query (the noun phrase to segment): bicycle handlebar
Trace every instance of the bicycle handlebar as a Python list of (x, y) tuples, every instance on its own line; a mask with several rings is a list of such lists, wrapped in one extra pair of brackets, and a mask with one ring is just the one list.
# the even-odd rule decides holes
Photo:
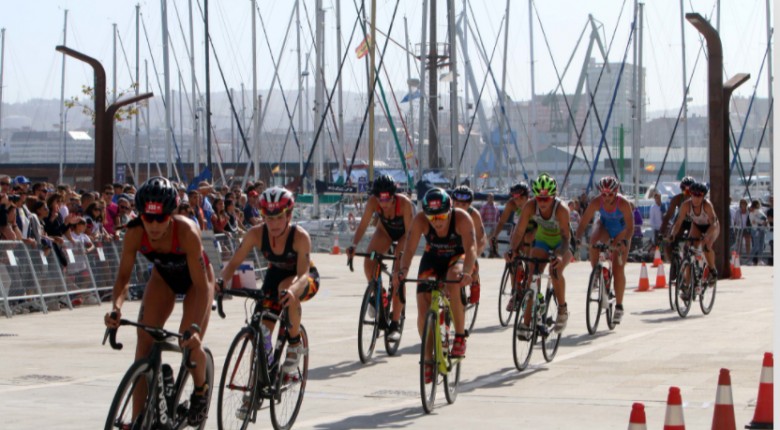
[(368, 253), (353, 252), (352, 255), (348, 256), (348, 264), (350, 271), (354, 272), (353, 263), (354, 257), (367, 257), (371, 260), (380, 262), (380, 264), (382, 260), (395, 260), (396, 256), (379, 253), (375, 251)]
[(461, 280), (441, 280), (433, 278), (434, 279), (423, 279), (408, 278), (400, 280), (402, 284), (408, 282), (422, 284), (431, 284), (437, 287), (447, 284), (457, 284), (461, 282)]
[[(159, 327), (154, 327), (124, 319), (119, 319), (119, 326), (130, 325), (142, 329), (148, 333), (157, 341), (164, 341), (170, 338), (175, 338), (185, 340), (191, 339), (191, 330), (187, 330), (182, 334), (169, 331)], [(105, 332), (102, 344), (108, 339), (112, 348), (116, 350), (120, 350), (124, 347), (122, 343), (117, 342), (116, 337), (118, 328), (107, 328)], [(196, 363), (189, 361), (190, 349), (186, 348), (182, 350), (183, 357), (183, 361), (186, 367), (192, 369), (196, 367)], [(192, 323), (191, 329), (197, 332), (201, 331), (199, 324)], [(117, 313), (112, 311), (111, 315), (112, 319), (116, 319)]]

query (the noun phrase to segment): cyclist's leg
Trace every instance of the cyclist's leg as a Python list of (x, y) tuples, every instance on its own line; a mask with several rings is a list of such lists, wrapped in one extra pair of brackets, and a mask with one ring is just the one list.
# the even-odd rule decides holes
[[(453, 314), (453, 321), (456, 333), (457, 334), (465, 334), (465, 310), (461, 298), (461, 288), (456, 284), (447, 284), (447, 289), (449, 293), (450, 300), (450, 304)], [(463, 271), (463, 264), (461, 260), (457, 260), (448, 267), (446, 277), (447, 280), (456, 280), (461, 278)]]
[(612, 266), (613, 283), (615, 292), (616, 302), (617, 305), (622, 306), (626, 283), (625, 270), (625, 265), (628, 261), (627, 256), (628, 250), (630, 247), (630, 242), (628, 246), (624, 247), (621, 256), (616, 252), (613, 253)]
[[(138, 317), (139, 323), (151, 326), (160, 327), (164, 326), (172, 311), (175, 303), (175, 294), (154, 268), (145, 288)], [(151, 351), (154, 341), (152, 337), (142, 329), (137, 329), (137, 335), (136, 360), (147, 356)], [(146, 380), (142, 378), (133, 396), (133, 414), (134, 418), (142, 409), (147, 395)]]
[[(429, 289), (425, 288), (422, 284), (418, 284), (416, 295), (417, 299), (418, 317), (417, 322), (418, 332), (421, 338), (423, 333), (426, 315), (431, 306), (431, 293)], [(437, 270), (435, 264), (435, 259), (428, 254), (424, 253), (419, 264), (418, 275), (418, 279), (427, 279), (431, 277), (437, 277)]]
[(594, 245), (599, 242), (605, 243), (609, 243), (609, 234), (607, 229), (602, 226), (599, 222), (595, 222), (593, 228), (589, 242), (590, 246), (589, 251), (589, 258), (592, 268), (598, 263), (600, 251), (593, 246)]
[[(179, 332), (182, 333), (190, 328), (193, 323), (200, 327), (200, 337), (201, 341), (204, 339), (208, 325), (214, 294), (214, 276), (212, 268), (206, 265), (207, 275), (207, 287), (205, 291), (197, 290), (194, 286), (190, 286), (186, 293), (183, 303), (183, 315), (180, 325)], [(191, 372), (194, 382), (197, 387), (201, 387), (206, 381), (206, 355), (202, 343), (200, 348), (194, 349), (190, 352), (191, 361), (196, 362), (196, 367)]]
[[(397, 323), (400, 321), (401, 315), (405, 305), (404, 301), (401, 300), (403, 296), (405, 301), (405, 285), (402, 285), (400, 288), (404, 291), (399, 292), (393, 291), (392, 298), (392, 315), (391, 317), (392, 321)], [(395, 264), (400, 264), (401, 255), (405, 247), (406, 241), (406, 235), (405, 235), (397, 241), (395, 248), (395, 255), (396, 259), (394, 263), (390, 266), (395, 268)], [(388, 278), (388, 284), (390, 287), (391, 283)]]
[[(375, 232), (370, 241), (366, 252), (369, 253), (375, 251), (379, 253), (386, 253), (389, 249), (392, 242), (390, 237), (384, 229), (384, 227), (379, 222), (376, 227)], [(366, 257), (364, 260), (364, 271), (367, 281), (373, 280), (377, 262)]]

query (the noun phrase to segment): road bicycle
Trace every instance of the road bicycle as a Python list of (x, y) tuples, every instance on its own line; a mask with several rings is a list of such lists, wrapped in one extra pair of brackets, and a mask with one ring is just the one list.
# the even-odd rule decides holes
[(711, 272), (700, 244), (696, 247), (694, 243), (700, 242), (701, 238), (686, 238), (682, 253), (681, 264), (674, 290), (676, 308), (679, 315), (683, 318), (689, 313), (692, 304), (698, 297), (702, 313), (706, 315), (710, 313), (713, 307), (716, 295), (717, 279), (711, 279)]
[[(123, 319), (119, 319), (119, 326), (131, 325), (147, 332), (154, 340), (152, 348), (148, 355), (137, 360), (128, 369), (118, 387), (112, 402), (104, 429), (130, 429), (134, 430), (149, 429), (182, 429), (188, 427), (188, 417), (190, 406), (190, 396), (194, 390), (194, 386), (189, 369), (195, 369), (195, 363), (190, 361), (190, 351), (186, 349), (182, 350), (179, 345), (168, 341), (170, 339), (189, 339), (190, 331), (181, 334)], [(213, 357), (209, 349), (204, 347), (206, 355), (206, 382), (208, 386), (209, 404), (211, 397), (214, 375)], [(172, 352), (182, 355), (181, 363), (175, 379), (172, 367), (162, 360), (162, 352)], [(123, 344), (116, 341), (117, 329), (107, 329), (103, 341), (103, 345), (109, 338), (112, 349), (119, 350), (123, 349)], [(146, 396), (141, 410), (133, 414), (133, 401), (135, 390), (146, 390)], [(199, 327), (194, 323), (190, 330), (199, 331)], [(206, 422), (205, 418), (197, 428), (203, 429)], [(112, 313), (112, 318), (116, 318), (116, 313)]]
[(685, 236), (679, 241), (672, 242), (672, 246), (670, 258), (669, 283), (668, 294), (670, 309), (676, 311), (675, 293), (677, 284), (679, 279), (679, 275), (683, 257), (683, 248), (681, 245), (681, 241), (686, 241)]
[(420, 357), (420, 380), (421, 398), (424, 411), (429, 414), (433, 411), (436, 394), (436, 386), (442, 381), (446, 399), (449, 404), (455, 403), (458, 393), (462, 357), (452, 357), (451, 353), (454, 343), (455, 335), (453, 315), (447, 292), (442, 290), (449, 284), (458, 284), (459, 280), (440, 280), (433, 279), (406, 279), (402, 282), (417, 283), (423, 285), (423, 291), (431, 290), (431, 305), (425, 316), (424, 328), (422, 333)]
[[(617, 251), (610, 245), (599, 242), (591, 246), (599, 251), (599, 257), (598, 262), (593, 268), (589, 280), (586, 299), (586, 323), (589, 335), (595, 334), (603, 311), (606, 315), (607, 324), (610, 330), (614, 329), (616, 325), (613, 318), (616, 304), (615, 292), (612, 285), (613, 278), (612, 263), (614, 255)], [(622, 260), (622, 254), (617, 257)]]
[[(521, 372), (528, 366), (534, 345), (541, 338), (544, 358), (548, 362), (552, 361), (557, 352), (560, 342), (561, 332), (554, 329), (558, 313), (558, 303), (550, 276), (543, 274), (539, 271), (539, 266), (553, 260), (553, 256), (542, 258), (518, 256), (513, 258), (519, 260), (533, 267), (533, 273), (529, 276), (525, 276), (522, 288), (518, 293), (518, 299), (514, 303), (515, 320), (513, 330), (513, 356), (516, 368)], [(545, 291), (541, 290), (541, 282), (546, 279), (547, 283)]]
[[(222, 302), (225, 295), (247, 298), (254, 302), (252, 311), (230, 345), (222, 372), (218, 392), (217, 415), (219, 429), (246, 429), (250, 423), (257, 423), (257, 414), (265, 400), (269, 400), (272, 425), (276, 430), (283, 430), (291, 428), (300, 410), (307, 382), (309, 358), (308, 351), (309, 345), (307, 333), (304, 326), (300, 324), (300, 336), (304, 354), (297, 368), (292, 372), (283, 372), (281, 367), (289, 345), (289, 337), (288, 332), (291, 326), (285, 309), (278, 315), (270, 309), (270, 298), (258, 289), (223, 289), (217, 296), (217, 306), (220, 317), (225, 318)], [(275, 347), (271, 344), (272, 332), (263, 325), (263, 321), (269, 321), (278, 326)]]
[[(354, 256), (365, 257), (376, 262), (372, 279), (367, 286), (361, 303), (358, 326), (358, 349), (359, 357), (362, 363), (369, 363), (375, 349), (377, 340), (380, 335), (380, 331), (385, 333), (384, 342), (388, 355), (393, 356), (397, 353), (400, 343), (400, 339), (395, 342), (389, 339), (389, 327), (392, 320), (392, 298), (395, 293), (389, 294), (387, 288), (383, 286), (382, 273), (391, 278), (391, 274), (383, 260), (395, 260), (394, 256), (386, 255), (373, 251), (369, 253), (355, 253), (347, 259), (350, 270), (354, 272), (353, 263)], [(405, 319), (405, 306), (399, 320), (399, 330), (402, 336)], [(405, 296), (402, 288), (399, 293), (401, 302), (405, 304)]]
[[(523, 284), (528, 270), (528, 265), (523, 260), (513, 259), (505, 263), (505, 267), (501, 278), (498, 303), (498, 311), (499, 321), (502, 327), (507, 327), (512, 320), (512, 315), (516, 308), (514, 305), (519, 300), (520, 292), (520, 288)], [(506, 240), (498, 240), (497, 243), (510, 243)], [(527, 247), (531, 244), (523, 244)]]

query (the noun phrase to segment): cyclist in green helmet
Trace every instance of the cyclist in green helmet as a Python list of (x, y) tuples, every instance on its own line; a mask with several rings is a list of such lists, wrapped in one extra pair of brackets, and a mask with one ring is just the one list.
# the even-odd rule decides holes
[[(555, 331), (560, 332), (565, 329), (568, 319), (567, 304), (565, 298), (565, 280), (563, 274), (564, 269), (571, 260), (572, 254), (569, 247), (570, 239), (570, 216), (568, 208), (557, 196), (558, 192), (556, 180), (547, 173), (541, 173), (532, 184), (532, 190), (535, 196), (524, 207), (519, 221), (511, 237), (510, 248), (506, 255), (507, 260), (512, 258), (512, 250), (517, 249), (527, 226), (532, 220), (536, 222), (537, 226), (535, 237), (530, 253), (530, 257), (542, 259), (552, 254), (554, 258), (551, 262), (551, 278), (558, 303), (558, 314), (555, 326)], [(538, 272), (544, 271), (544, 263)], [(529, 269), (534, 272), (533, 264)]]

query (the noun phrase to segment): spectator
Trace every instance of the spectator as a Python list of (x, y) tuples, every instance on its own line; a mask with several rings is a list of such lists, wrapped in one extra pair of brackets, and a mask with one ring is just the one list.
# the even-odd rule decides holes
[(636, 239), (640, 239), (635, 243), (641, 245), (643, 235), (642, 231), (643, 219), (641, 212), (635, 202), (631, 201), (630, 204), (633, 212), (634, 222), (634, 232), (633, 237)]
[(751, 226), (752, 254), (752, 259), (753, 265), (759, 265), (759, 256), (763, 253), (765, 234), (765, 229), (767, 226), (767, 217), (761, 209), (761, 203), (757, 200), (753, 200), (750, 206), (749, 213), (749, 218)]
[(84, 218), (87, 226), (86, 233), (90, 237), (93, 242), (100, 242), (104, 240), (110, 240), (111, 237), (103, 226), (104, 216), (103, 211), (97, 202), (94, 202), (86, 208)]
[(21, 233), (15, 221), (16, 217), (16, 207), (9, 197), (10, 196), (4, 194), (0, 200), (0, 240), (21, 240)]
[(214, 233), (226, 233), (226, 226), (229, 222), (229, 218), (225, 209), (225, 202), (222, 197), (215, 197), (213, 205), (213, 212), (211, 216), (211, 224), (213, 228)]
[(773, 196), (769, 195), (767, 202), (768, 204), (766, 212), (767, 220), (767, 224), (769, 228), (770, 233), (769, 237), (770, 237), (769, 243), (770, 251), (770, 257), (768, 260), (767, 264), (771, 266), (773, 265)]
[(73, 223), (69, 224), (69, 228), (66, 234), (66, 239), (75, 244), (82, 244), (84, 248), (85, 252), (91, 252), (95, 247), (92, 241), (86, 233), (87, 222), (84, 218), (79, 216), (80, 217), (75, 218)]
[(748, 205), (747, 200), (740, 198), (739, 207), (732, 216), (732, 227), (735, 231), (735, 236), (737, 239), (737, 243), (736, 250), (738, 254), (742, 255), (742, 243), (744, 240), (745, 248), (745, 254), (750, 255), (751, 251), (751, 236), (750, 229), (751, 225), (749, 217)]
[(124, 189), (124, 185), (120, 183), (113, 183), (112, 186), (112, 202), (116, 204), (118, 204), (118, 199), (119, 201), (120, 194), (122, 194)]
[(490, 192), (487, 196), (487, 200), (485, 204), (480, 208), (480, 214), (483, 220), (484, 228), (486, 232), (492, 232), (495, 228), (498, 221), (500, 215), (498, 209), (495, 205), (494, 200), (494, 194)]
[(22, 240), (32, 245), (36, 242), (29, 237), (29, 220), (31, 213), (26, 205), (27, 195), (27, 191), (19, 185), (15, 185), (13, 188), (14, 195), (10, 196), (10, 200), (16, 207), (16, 217), (15, 221), (22, 235)]
[(231, 233), (238, 233), (244, 231), (242, 222), (240, 222), (239, 218), (243, 214), (236, 207), (232, 199), (225, 199), (225, 211), (228, 217), (228, 222), (225, 227), (225, 231)]
[(32, 189), (32, 195), (36, 197), (38, 199), (42, 201), (45, 201), (47, 192), (47, 188), (45, 183), (39, 182), (37, 182), (33, 184)]
[(653, 240), (655, 246), (659, 246), (662, 235), (661, 231), (663, 215), (663, 210), (661, 198), (661, 194), (655, 191), (654, 198), (654, 202), (650, 209), (650, 225), (653, 231)]
[(48, 210), (48, 214), (43, 220), (43, 224), (46, 235), (52, 238), (56, 242), (61, 245), (64, 241), (63, 236), (67, 228), (60, 213), (60, 206), (62, 206), (62, 197), (58, 194), (53, 194), (48, 197), (46, 203)]
[(31, 184), (30, 180), (27, 177), (23, 176), (17, 176), (14, 180), (14, 185), (16, 185), (20, 186), (25, 193), (27, 193)]
[(198, 192), (200, 195), (199, 203), (202, 210), (204, 219), (206, 222), (206, 229), (213, 230), (212, 220), (212, 216), (214, 212), (213, 207), (210, 200), (210, 195), (216, 194), (212, 186), (206, 181), (200, 181), (198, 188)]
[(244, 226), (248, 229), (255, 225), (259, 224), (261, 220), (260, 215), (258, 210), (259, 200), (259, 194), (256, 190), (251, 190), (247, 193), (248, 195), (248, 200), (245, 206), (243, 211), (244, 217)]
[(118, 206), (113, 200), (114, 193), (112, 184), (107, 184), (103, 189), (102, 200), (104, 203), (105, 210), (104, 219), (104, 227), (108, 233), (116, 237), (115, 222), (118, 211)]
[(177, 188), (178, 196), (180, 204), (181, 203), (188, 203), (187, 189), (188, 188), (184, 185), (179, 184)]
[(115, 220), (115, 230), (118, 232), (124, 232), (127, 227), (127, 224), (135, 218), (131, 205), (130, 200), (125, 197), (120, 197), (117, 204), (118, 210), (117, 216)]
[(195, 216), (196, 223), (202, 231), (207, 229), (207, 225), (204, 213), (202, 207), (200, 203), (200, 193), (196, 190), (192, 190), (188, 192), (189, 201), (189, 205)]

